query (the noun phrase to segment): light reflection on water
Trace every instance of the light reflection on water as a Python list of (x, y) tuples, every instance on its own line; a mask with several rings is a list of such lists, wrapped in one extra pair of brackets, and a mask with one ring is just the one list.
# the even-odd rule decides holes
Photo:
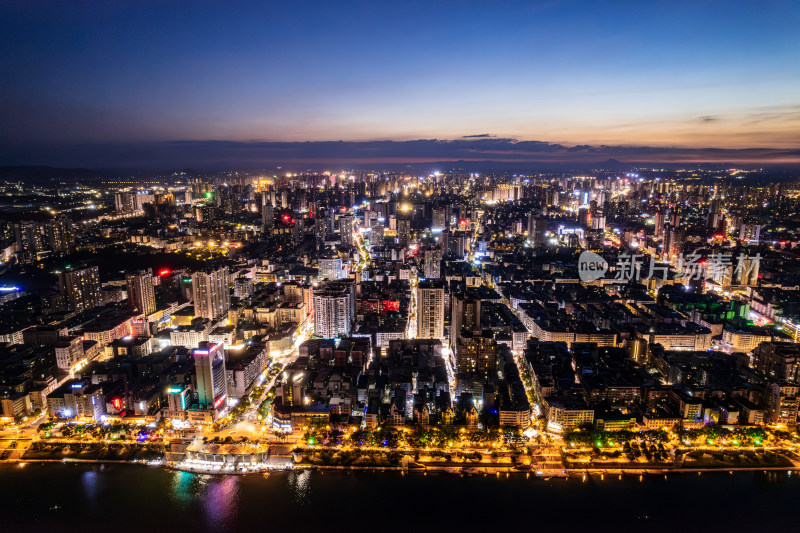
[(311, 471), (307, 470), (303, 470), (301, 471), (291, 471), (288, 477), (288, 481), (292, 502), (298, 505), (303, 505), (309, 502), (311, 490)]
[(207, 521), (211, 528), (221, 528), (227, 524), (232, 523), (236, 516), (238, 509), (239, 480), (238, 476), (233, 475), (210, 479), (205, 493), (202, 497), (203, 507)]
[(81, 483), (85, 497), (93, 508), (96, 503), (100, 481), (98, 473), (94, 470), (87, 470), (81, 474)]
[(171, 487), (171, 499), (182, 507), (198, 505), (204, 515), (204, 522), (208, 524), (211, 529), (220, 528), (224, 529), (232, 524), (238, 512), (239, 496), (239, 476), (227, 476), (219, 477), (181, 472), (172, 472)]
[(193, 474), (185, 472), (176, 471), (172, 473), (171, 491), (170, 492), (173, 500), (182, 505), (189, 505), (195, 498), (196, 494), (193, 486), (195, 481), (196, 476)]

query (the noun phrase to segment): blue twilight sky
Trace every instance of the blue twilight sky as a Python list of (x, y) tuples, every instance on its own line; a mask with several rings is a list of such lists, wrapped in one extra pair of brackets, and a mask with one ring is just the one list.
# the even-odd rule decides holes
[[(800, 4), (796, 1), (671, 1), (383, 2), (238, 2), (2, 1), (0, 12), (0, 164), (94, 164), (105, 147), (156, 147), (171, 141), (295, 142), (453, 139), (482, 134), (508, 139), (578, 145), (630, 145), (656, 147), (799, 150), (800, 146)], [(418, 154), (401, 150), (392, 157), (414, 159)], [(79, 158), (63, 157), (74, 146)]]

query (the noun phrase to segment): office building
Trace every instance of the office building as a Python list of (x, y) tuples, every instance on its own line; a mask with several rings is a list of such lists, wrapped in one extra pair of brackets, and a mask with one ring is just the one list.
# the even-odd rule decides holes
[(195, 365), (198, 403), (201, 409), (218, 413), (224, 410), (227, 396), (227, 379), (224, 350), (221, 344), (213, 344), (203, 341), (192, 353)]

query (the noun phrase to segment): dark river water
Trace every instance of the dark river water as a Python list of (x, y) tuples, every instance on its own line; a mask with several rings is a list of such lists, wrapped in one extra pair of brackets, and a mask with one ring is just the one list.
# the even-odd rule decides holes
[(800, 531), (800, 475), (783, 473), (685, 474), (639, 478), (609, 479), (526, 479), (524, 475), (499, 478), (364, 472), (282, 472), (266, 478), (260, 475), (212, 477), (130, 465), (91, 466), (56, 464), (28, 464), (24, 467), (0, 465), (0, 531), (134, 531), (138, 532), (249, 531), (406, 531), (497, 531), (511, 528), (515, 531), (587, 530), (592, 531), (791, 531)]

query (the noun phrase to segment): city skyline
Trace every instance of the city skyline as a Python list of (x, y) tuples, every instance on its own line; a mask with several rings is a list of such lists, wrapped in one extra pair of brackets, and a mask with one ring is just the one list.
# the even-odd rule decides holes
[(0, 164), (142, 168), (188, 165), (217, 166), (316, 163), (366, 164), (449, 161), (600, 162), (613, 158), (625, 162), (727, 162), (747, 164), (798, 164), (800, 119), (797, 12), (789, 2), (645, 5), (624, 2), (610, 7), (583, 2), (513, 3), (500, 9), (478, 4), (413, 5), (405, 9), (387, 5), (359, 4), (348, 9), (311, 2), (290, 7), (240, 3), (235, 10), (207, 3), (192, 8), (88, 3), (70, 7), (13, 5), (3, 7), (3, 71), (14, 73), (3, 82)]
[(159, 531), (346, 530), (367, 522), (387, 531), (541, 530), (793, 530), (792, 502), (800, 487), (800, 4), (795, 1), (572, 1), (238, 2), (0, 1), (0, 353), (0, 496), (6, 527), (24, 531)]

